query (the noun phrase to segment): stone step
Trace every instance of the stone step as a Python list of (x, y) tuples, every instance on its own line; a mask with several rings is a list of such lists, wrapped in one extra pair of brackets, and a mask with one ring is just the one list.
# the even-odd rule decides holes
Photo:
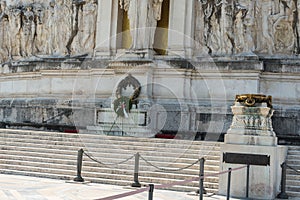
[(300, 155), (288, 155), (287, 158), (287, 160), (300, 160)]
[[(190, 141), (190, 143), (182, 143), (175, 140), (173, 140), (168, 143), (158, 143), (162, 140), (156, 140), (154, 141), (158, 141), (154, 143), (135, 141), (134, 139), (129, 141), (112, 140), (108, 139), (112, 137), (104, 137), (102, 136), (98, 138), (99, 137), (91, 138), (69, 138), (67, 134), (62, 137), (46, 136), (24, 135), (19, 134), (17, 138), (15, 134), (11, 134), (7, 135), (3, 135), (6, 141), (10, 141), (11, 138), (15, 141), (25, 141), (21, 139), (26, 139), (29, 143), (31, 139), (32, 140), (38, 140), (41, 142), (45, 142), (49, 143), (49, 141), (59, 144), (59, 143), (66, 142), (74, 143), (74, 145), (79, 144), (77, 143), (94, 144), (100, 145), (98, 144), (109, 145), (121, 145), (123, 146), (128, 145), (141, 146), (145, 147), (146, 146), (158, 148), (173, 148), (178, 149), (179, 145), (181, 148), (188, 149), (198, 150), (205, 149), (209, 149), (219, 151), (220, 147), (218, 143), (208, 143), (195, 141)], [(149, 138), (150, 140), (154, 140), (155, 139), (153, 138)]]
[(288, 193), (289, 199), (294, 200), (299, 200), (300, 198), (300, 193), (298, 192), (290, 191), (286, 191), (287, 195)]
[[(4, 157), (6, 154), (6, 158), (12, 157), (14, 156), (21, 160), (27, 158), (31, 158), (35, 159), (38, 158), (43, 160), (47, 159), (51, 161), (62, 160), (68, 161), (69, 160), (76, 161), (77, 159), (77, 154), (76, 156), (74, 152), (71, 152), (74, 154), (55, 154), (52, 152), (47, 153), (33, 152), (27, 151), (5, 150), (0, 150), (0, 155), (1, 153)], [(143, 158), (147, 160), (155, 161), (157, 162), (174, 163), (174, 162), (178, 163), (182, 163), (187, 165), (195, 162), (199, 159), (182, 158), (160, 157), (154, 156), (150, 154), (143, 154)], [(112, 155), (108, 153), (99, 153), (97, 154), (93, 154), (92, 158), (104, 163), (110, 163), (112, 158), (114, 159), (113, 163), (118, 163), (123, 161), (131, 157), (128, 157), (128, 158), (122, 155), (116, 154)], [(219, 158), (213, 158), (209, 157), (205, 162), (206, 167), (207, 166), (218, 166), (219, 162)], [(84, 161), (88, 161), (91, 159), (84, 155), (83, 157)], [(129, 161), (133, 162), (133, 158), (132, 157)]]
[(288, 156), (293, 155), (300, 155), (300, 150), (288, 150)]
[(296, 166), (300, 167), (300, 160), (291, 159), (287, 159), (287, 164), (292, 167), (298, 167)]
[[(0, 141), (1, 149), (6, 150), (18, 150), (34, 152), (54, 153), (63, 154), (70, 154), (72, 155), (77, 154), (78, 149), (83, 148), (81, 147), (60, 146), (54, 145), (37, 144), (33, 144), (23, 143), (21, 144), (17, 142), (9, 142), (3, 143), (3, 141)], [(139, 151), (141, 155), (148, 155), (150, 154), (156, 156), (177, 158), (177, 157), (194, 159), (198, 159), (202, 157), (208, 157), (213, 156), (214, 160), (219, 160), (217, 156), (219, 156), (218, 153), (219, 152), (211, 151), (208, 153), (204, 154), (203, 152), (194, 153), (189, 151), (186, 152), (185, 151), (183, 155), (182, 152), (163, 152), (158, 149), (155, 151), (150, 152), (139, 150), (141, 151)], [(130, 155), (134, 155), (137, 151), (124, 149), (120, 150), (120, 149), (105, 148), (98, 147), (98, 148), (93, 150), (96, 152), (108, 153), (112, 155), (124, 155), (125, 158), (130, 157)], [(87, 152), (92, 155), (97, 155), (97, 153), (89, 153), (89, 151)]]
[[(122, 145), (117, 145), (115, 146), (107, 144), (86, 144), (84, 145), (88, 147), (88, 149), (97, 149), (101, 146), (101, 149), (106, 149), (112, 150), (110, 149), (129, 150), (138, 152), (141, 151), (156, 151), (165, 152), (184, 153), (188, 151), (191, 154), (200, 154), (198, 153), (208, 154), (212, 152), (216, 152), (215, 150), (211, 149), (205, 149), (205, 148), (197, 150), (191, 149), (184, 149), (183, 147), (173, 148), (166, 148), (168, 147), (162, 148), (155, 147), (139, 146), (138, 144)], [(45, 148), (49, 148), (51, 145), (61, 149), (63, 148), (67, 148), (71, 150), (76, 150), (78, 146), (82, 146), (83, 144), (79, 142), (73, 143), (72, 141), (72, 143), (61, 141), (42, 140), (38, 140), (38, 144), (36, 139), (29, 139), (9, 138), (11, 139), (6, 139), (1, 141), (0, 144), (5, 145), (13, 145), (13, 143), (19, 143), (20, 146), (34, 147), (39, 146), (39, 147), (44, 146), (48, 146)]]
[(300, 186), (294, 186), (288, 185), (290, 186), (286, 186), (286, 191), (297, 192), (298, 192), (300, 196)]
[(117, 142), (145, 142), (145, 144), (150, 144), (151, 146), (151, 143), (149, 143), (149, 139), (150, 139), (156, 144), (170, 144), (168, 145), (177, 144), (183, 144), (188, 145), (193, 144), (193, 146), (199, 145), (200, 146), (213, 146), (220, 147), (220, 144), (217, 142), (213, 142), (205, 141), (207, 142), (199, 141), (195, 141), (183, 140), (173, 139), (171, 140), (155, 138), (148, 138), (128, 137), (122, 137), (122, 140), (120, 141), (120, 137), (114, 136), (110, 136), (95, 134), (78, 134), (68, 133), (52, 132), (34, 131), (18, 130), (0, 129), (0, 134), (15, 135), (14, 138), (17, 138), (16, 135), (21, 135), (22, 137), (25, 135), (32, 135), (42, 137), (46, 136), (46, 138), (49, 137), (53, 138), (57, 137), (61, 138), (62, 137), (67, 137), (69, 140), (70, 138), (77, 139), (85, 139), (89, 140), (94, 141), (97, 139), (102, 140), (108, 140)]
[[(134, 160), (133, 156), (137, 151), (147, 162), (142, 159), (140, 160), (139, 177), (141, 182), (160, 184), (165, 184), (180, 180), (184, 180), (199, 176), (199, 163), (189, 166), (205, 156), (205, 174), (217, 173), (219, 170), (220, 157), (219, 153), (220, 147), (219, 143), (198, 141), (170, 140), (151, 138), (120, 137), (86, 134), (82, 136), (78, 134), (48, 132), (28, 131), (4, 130), (0, 135), (0, 154), (2, 155), (0, 159), (0, 173), (10, 173), (71, 180), (76, 176), (77, 152), (80, 148), (84, 148), (87, 153), (103, 163), (113, 163), (113, 168), (98, 163), (84, 155), (82, 173), (86, 179), (96, 182), (121, 185), (131, 183), (133, 178), (134, 164)], [(210, 192), (216, 192), (218, 187), (218, 177), (209, 177), (204, 180), (205, 184)], [(198, 181), (194, 181), (183, 186), (172, 187), (171, 189), (185, 191), (195, 191), (198, 187)], [(131, 158), (125, 163), (119, 165), (115, 164), (128, 158)], [(164, 169), (159, 170), (148, 163)], [(179, 170), (179, 169), (188, 167), (187, 169)]]
[[(54, 169), (56, 165), (66, 165), (66, 168), (72, 167), (73, 168), (77, 166), (77, 162), (75, 158), (72, 160), (62, 159), (58, 159), (39, 157), (34, 157), (10, 155), (3, 155), (0, 159), (0, 163), (13, 164), (19, 165), (21, 162), (23, 166), (24, 165), (29, 162), (31, 166), (36, 166), (40, 163), (44, 164), (48, 163), (49, 165), (54, 164)], [(158, 171), (177, 174), (178, 173), (195, 175), (199, 175), (199, 165), (195, 165), (190, 167), (190, 164), (186, 163), (170, 163), (152, 162), (155, 164), (162, 170), (157, 170), (157, 168), (150, 166), (146, 163), (141, 161), (140, 164), (139, 170), (147, 172), (148, 171)], [(134, 160), (132, 160), (120, 165), (112, 164), (114, 165), (102, 165), (91, 160), (87, 160), (83, 162), (84, 167), (94, 167), (97, 172), (97, 169), (106, 170), (103, 168), (109, 168), (113, 167), (114, 169), (129, 170), (131, 175), (134, 168)], [(213, 173), (218, 170), (218, 165), (209, 165), (205, 164), (205, 172)], [(179, 168), (184, 168), (189, 167), (179, 172), (177, 172)], [(112, 173), (110, 170), (106, 173)], [(89, 170), (91, 169), (86, 169)]]
[[(88, 173), (88, 177), (97, 177), (108, 178), (115, 174), (126, 175), (122, 178), (130, 179), (129, 180), (133, 178), (133, 173), (134, 169), (133, 165), (129, 168), (123, 167), (119, 169), (111, 168), (105, 168), (98, 166), (84, 164), (82, 174), (87, 175)], [(159, 178), (157, 177), (168, 179), (181, 180), (190, 179), (196, 177), (198, 177), (198, 173), (196, 173), (193, 175), (190, 173), (177, 172), (153, 171), (147, 167), (140, 167), (139, 177), (154, 177)], [(21, 165), (24, 167), (31, 167), (44, 169), (47, 168), (52, 169), (50, 168), (61, 169), (65, 174), (65, 170), (72, 170), (74, 175), (76, 171), (74, 165), (68, 165), (60, 164), (31, 162), (14, 160), (16, 161), (9, 161), (5, 160), (5, 161), (0, 160), (0, 163), (6, 165)], [(214, 183), (218, 183), (218, 177), (209, 177), (204, 180)], [(206, 174), (213, 173), (211, 172), (206, 172)], [(195, 171), (198, 172), (200, 171), (198, 170)]]
[(288, 150), (296, 150), (300, 151), (300, 147), (298, 146), (290, 146), (289, 145)]
[(298, 174), (292, 173), (294, 174), (289, 174), (285, 175), (287, 176), (287, 181), (290, 180), (300, 180), (299, 178), (300, 176)]
[(300, 188), (300, 179), (296, 179), (294, 180), (287, 180), (286, 183), (287, 186), (299, 186)]

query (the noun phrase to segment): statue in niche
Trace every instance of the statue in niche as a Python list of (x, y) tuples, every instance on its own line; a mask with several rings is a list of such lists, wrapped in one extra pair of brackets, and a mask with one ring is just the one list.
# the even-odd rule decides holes
[(11, 51), (10, 49), (11, 54), (10, 57), (12, 58), (16, 56), (16, 57), (20, 57), (21, 55), (21, 48), (20, 50), (21, 42), (21, 37), (20, 33), (21, 27), (21, 16), (22, 12), (20, 8), (16, 6), (10, 6), (9, 11), (9, 21), (10, 39), (9, 38), (10, 47)]
[(24, 10), (23, 13), (22, 17), (21, 38), (21, 55), (25, 57), (27, 56), (31, 56), (32, 55), (34, 36), (35, 32), (34, 15), (31, 5), (27, 5)]
[(7, 6), (6, 1), (1, 1), (0, 4), (0, 42), (1, 40), (0, 47), (0, 61), (2, 62), (8, 59), (9, 53), (9, 29), (8, 31), (9, 25), (9, 18)]
[(161, 9), (163, 0), (120, 0), (120, 4), (121, 8), (128, 12), (128, 15), (130, 27), (130, 31), (132, 38), (132, 44), (130, 48), (134, 50), (151, 49), (153, 48), (154, 38), (156, 28), (157, 24), (161, 17)]

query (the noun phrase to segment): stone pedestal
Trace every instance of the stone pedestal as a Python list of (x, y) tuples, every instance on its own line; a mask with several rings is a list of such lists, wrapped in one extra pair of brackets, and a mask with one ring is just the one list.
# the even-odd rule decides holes
[[(224, 160), (224, 153), (232, 153), (242, 155), (257, 155), (270, 157), (270, 162), (266, 165), (250, 165), (249, 178), (249, 184), (248, 197), (252, 199), (274, 199), (279, 192), (281, 177), (281, 168), (280, 166), (285, 160), (287, 152), (287, 147), (277, 146), (277, 138), (273, 130), (271, 118), (274, 111), (271, 104), (271, 97), (267, 97), (263, 95), (237, 95), (235, 104), (232, 107), (232, 111), (234, 115), (232, 123), (230, 128), (225, 136), (225, 141), (223, 145), (221, 145), (221, 160), (220, 171), (228, 170), (228, 168), (236, 168), (244, 165), (237, 160), (234, 164)], [(240, 170), (232, 172), (231, 183), (231, 197), (246, 198), (247, 168), (245, 168)], [(226, 196), (227, 190), (227, 174), (225, 174), (220, 176), (219, 183), (219, 193)], [(250, 161), (254, 163), (256, 161)]]

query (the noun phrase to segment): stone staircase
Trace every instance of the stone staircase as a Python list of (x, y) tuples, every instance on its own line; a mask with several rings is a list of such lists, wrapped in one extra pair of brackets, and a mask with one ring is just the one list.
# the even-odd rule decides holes
[[(215, 173), (219, 171), (219, 167), (220, 157), (219, 153), (220, 149), (219, 143), (213, 142), (192, 141), (169, 139), (144, 138), (128, 137), (106, 136), (93, 134), (77, 133), (65, 133), (19, 130), (0, 129), (0, 173), (24, 175), (68, 180), (72, 180), (76, 175), (77, 152), (81, 148), (94, 159), (94, 161), (84, 155), (82, 173), (82, 177), (87, 181), (110, 184), (129, 186), (133, 181), (134, 159), (132, 156), (138, 151), (143, 158), (140, 162), (139, 180), (141, 184), (167, 184), (176, 181), (184, 180), (193, 178), (199, 176), (199, 163), (192, 165), (200, 158), (205, 157), (205, 173)], [(204, 180), (204, 186), (208, 193), (217, 193), (218, 187), (218, 177), (209, 177)], [(198, 182), (196, 181), (183, 185), (175, 186), (167, 189), (190, 192), (198, 190)], [(129, 158), (128, 162), (117, 164)], [(193, 166), (182, 170), (177, 169), (188, 167), (189, 165)], [(165, 169), (159, 170), (151, 165)], [(102, 164), (95, 162), (96, 161), (101, 162)]]
[(300, 146), (289, 146), (287, 160), (288, 167), (289, 166), (299, 171), (298, 172), (298, 173), (289, 168), (287, 170), (287, 174), (286, 191), (289, 197), (296, 199), (300, 199)]

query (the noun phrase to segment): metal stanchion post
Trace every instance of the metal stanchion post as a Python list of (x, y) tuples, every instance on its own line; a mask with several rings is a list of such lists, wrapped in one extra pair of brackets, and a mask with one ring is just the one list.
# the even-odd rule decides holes
[(84, 180), (81, 175), (82, 165), (83, 155), (83, 151), (84, 153), (83, 149), (79, 149), (81, 150), (78, 150), (77, 163), (77, 175), (74, 179), (74, 181), (79, 182), (84, 182)]
[(286, 192), (286, 173), (287, 165), (285, 161), (284, 164), (283, 162), (281, 166), (282, 170), (281, 185), (281, 191), (277, 196), (277, 198), (282, 199), (288, 199), (288, 196)]
[(248, 163), (247, 168), (247, 172), (246, 177), (247, 175), (246, 180), (246, 198), (249, 198), (249, 182), (250, 170), (250, 166)]
[(227, 192), (227, 200), (231, 199), (230, 198), (230, 193), (231, 179), (231, 170), (233, 169), (229, 168), (228, 177)]
[(149, 184), (149, 191), (148, 200), (153, 200), (153, 194), (154, 188), (154, 184)]
[(134, 175), (134, 182), (130, 185), (133, 187), (141, 187), (141, 183), (140, 185), (138, 178), (139, 168), (139, 158), (140, 156), (138, 152), (135, 154), (135, 160)]
[(202, 178), (204, 175), (204, 164), (205, 160), (206, 159), (202, 158), (198, 161), (200, 161), (200, 165), (199, 176), (200, 176), (199, 183), (199, 200), (203, 200), (204, 189), (203, 182), (204, 184), (204, 179)]

